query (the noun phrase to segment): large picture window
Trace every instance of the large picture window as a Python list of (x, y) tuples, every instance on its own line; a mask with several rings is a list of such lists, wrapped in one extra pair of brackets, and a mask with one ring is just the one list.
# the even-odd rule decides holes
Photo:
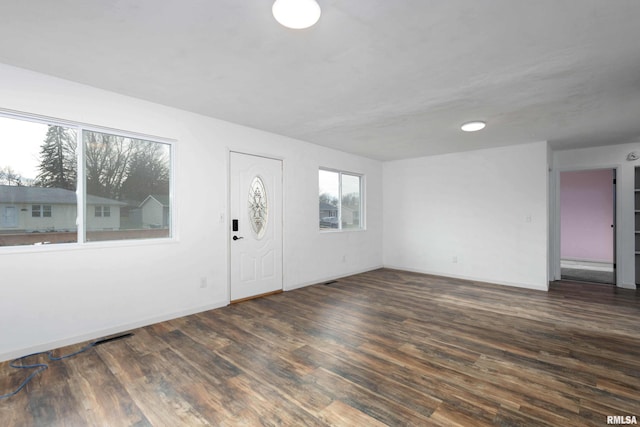
[(319, 226), (321, 230), (331, 230), (364, 229), (363, 216), (362, 176), (345, 172), (325, 169), (319, 169)]
[(80, 125), (64, 125), (39, 119), (0, 114), (0, 246), (14, 246), (71, 243), (112, 240), (149, 239), (171, 237), (171, 143), (161, 142), (87, 129)]

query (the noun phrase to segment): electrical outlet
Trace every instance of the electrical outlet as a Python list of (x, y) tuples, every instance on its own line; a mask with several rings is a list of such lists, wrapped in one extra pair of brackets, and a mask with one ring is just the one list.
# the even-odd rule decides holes
[(200, 288), (202, 289), (207, 288), (207, 281), (206, 277), (201, 277), (200, 284)]
[(452, 259), (452, 263), (458, 263), (458, 258), (457, 256), (453, 256)]

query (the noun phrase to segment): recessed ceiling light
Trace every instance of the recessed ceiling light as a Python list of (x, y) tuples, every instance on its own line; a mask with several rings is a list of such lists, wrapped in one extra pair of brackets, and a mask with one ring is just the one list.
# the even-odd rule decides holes
[(465, 131), (466, 132), (472, 132), (481, 130), (486, 127), (486, 123), (482, 121), (474, 121), (465, 123), (461, 126), (461, 130)]
[(275, 19), (283, 26), (293, 29), (303, 29), (313, 26), (319, 20), (321, 13), (320, 5), (314, 0), (276, 0), (272, 7), (272, 12)]

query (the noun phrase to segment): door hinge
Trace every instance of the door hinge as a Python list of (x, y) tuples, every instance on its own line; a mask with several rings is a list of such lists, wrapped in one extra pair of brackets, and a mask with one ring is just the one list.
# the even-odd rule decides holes
[(614, 177), (613, 182), (613, 184), (616, 185), (616, 180)]

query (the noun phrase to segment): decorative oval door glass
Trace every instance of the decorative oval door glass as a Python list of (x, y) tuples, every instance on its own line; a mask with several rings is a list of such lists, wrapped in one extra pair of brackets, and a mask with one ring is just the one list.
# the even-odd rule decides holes
[(251, 226), (256, 238), (260, 239), (265, 235), (268, 218), (268, 205), (266, 192), (264, 184), (262, 180), (259, 176), (255, 176), (250, 184), (248, 204), (249, 219)]

